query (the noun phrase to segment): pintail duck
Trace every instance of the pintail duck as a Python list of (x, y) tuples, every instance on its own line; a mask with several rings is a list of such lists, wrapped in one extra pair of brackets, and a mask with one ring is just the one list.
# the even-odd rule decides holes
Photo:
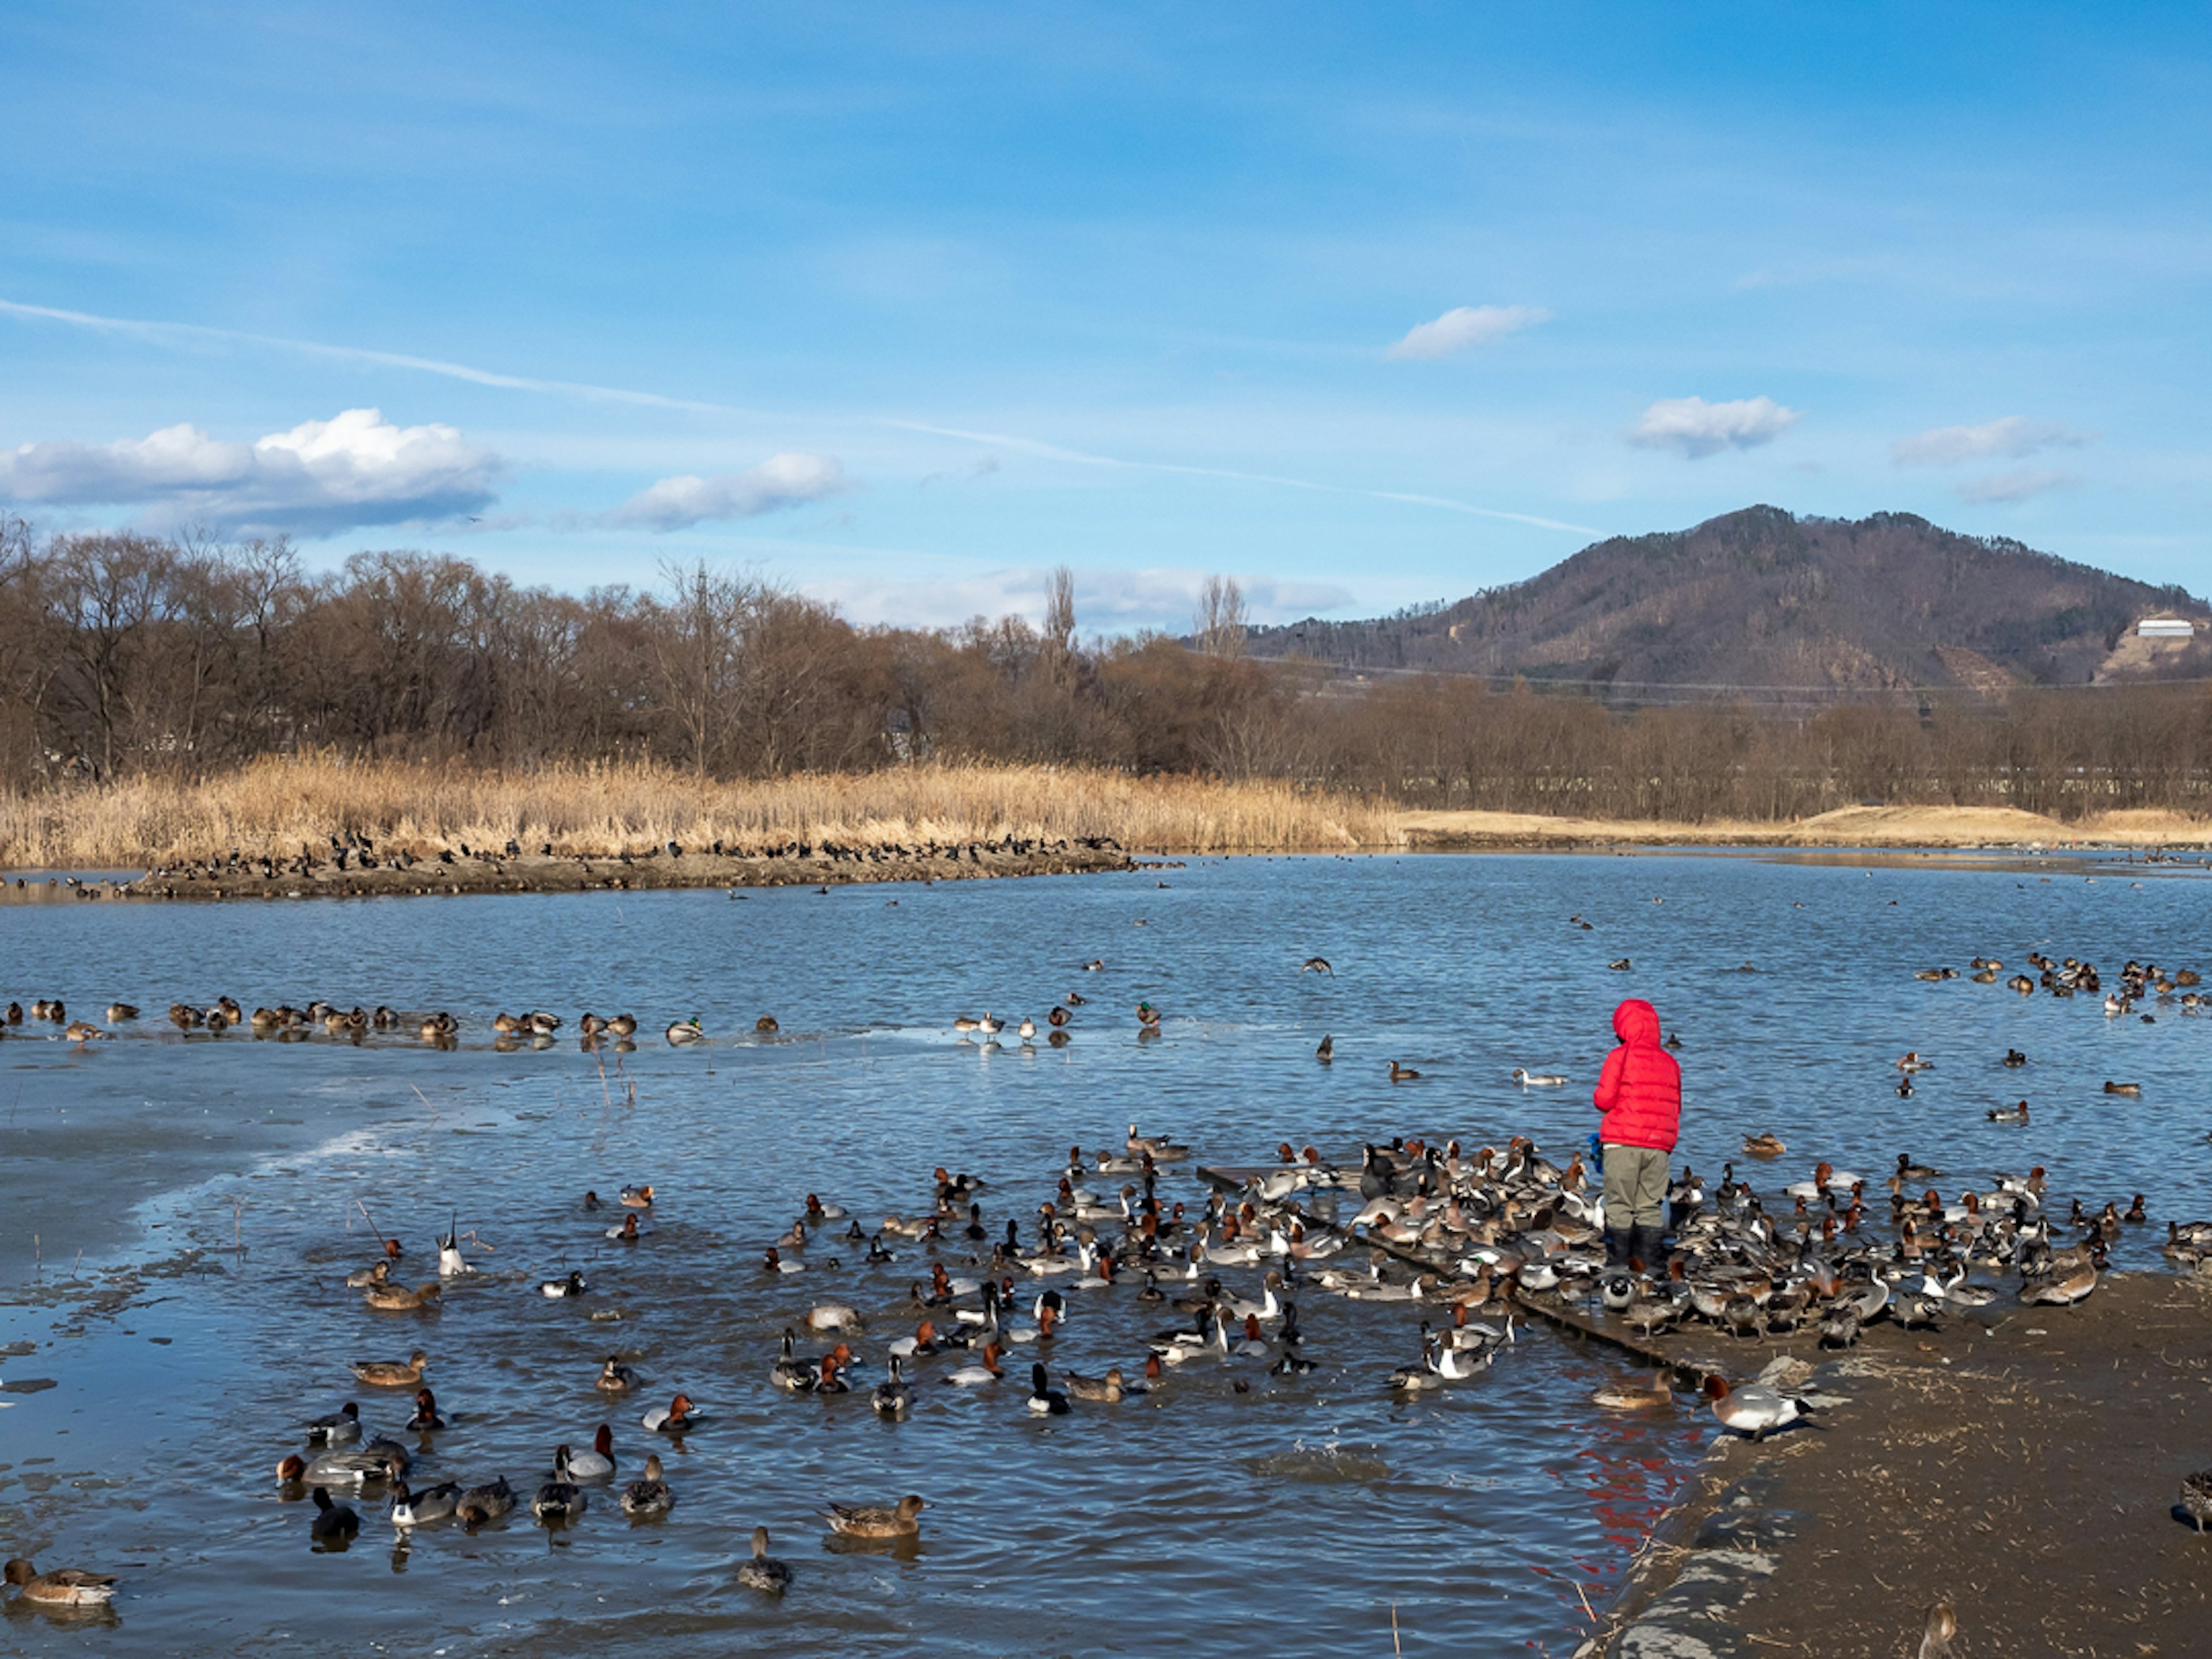
[(517, 1498), (503, 1474), (490, 1482), (467, 1490), (458, 1501), (454, 1513), (463, 1525), (470, 1529), (500, 1520), (514, 1509)]
[(910, 1494), (900, 1499), (895, 1506), (832, 1504), (822, 1514), (835, 1534), (862, 1540), (884, 1540), (912, 1537), (919, 1534), (918, 1515), (927, 1504), (922, 1498)]
[(417, 1390), (414, 1397), (416, 1409), (405, 1425), (410, 1431), (428, 1432), (444, 1429), (447, 1425), (439, 1413), (434, 1392), (425, 1388)]
[(661, 1516), (672, 1510), (675, 1494), (663, 1475), (663, 1467), (657, 1453), (647, 1455), (641, 1477), (631, 1480), (624, 1489), (618, 1502), (625, 1512), (633, 1516)]
[(415, 1388), (422, 1382), (423, 1371), (429, 1362), (428, 1354), (417, 1348), (406, 1361), (382, 1360), (358, 1360), (350, 1363), (349, 1368), (356, 1378), (365, 1384), (380, 1387)]
[(89, 1607), (106, 1604), (114, 1595), (117, 1577), (71, 1568), (58, 1569), (40, 1575), (31, 1560), (19, 1558), (9, 1560), (4, 1566), (4, 1583), (19, 1587), (19, 1600), (38, 1605), (64, 1607)]
[(674, 1396), (669, 1407), (650, 1409), (641, 1419), (642, 1426), (652, 1431), (679, 1436), (692, 1429), (702, 1419), (688, 1396), (680, 1393)]
[(637, 1385), (638, 1376), (633, 1369), (621, 1361), (618, 1356), (611, 1354), (605, 1359), (601, 1371), (595, 1380), (594, 1386), (600, 1392), (611, 1394), (629, 1392)]
[(1125, 1144), (1129, 1152), (1150, 1154), (1156, 1161), (1178, 1161), (1188, 1158), (1192, 1151), (1188, 1145), (1174, 1143), (1162, 1137), (1139, 1135), (1135, 1122), (1129, 1124)]
[(666, 1041), (672, 1045), (681, 1046), (698, 1043), (704, 1041), (706, 1036), (699, 1017), (696, 1013), (689, 1021), (674, 1023), (667, 1027), (665, 1034)]
[(404, 1528), (428, 1524), (454, 1516), (463, 1492), (457, 1482), (445, 1482), (419, 1492), (412, 1491), (404, 1480), (394, 1480), (391, 1489), (389, 1517), (393, 1526)]
[(911, 1389), (904, 1380), (902, 1357), (894, 1352), (889, 1358), (889, 1377), (872, 1392), (871, 1407), (880, 1416), (894, 1419), (903, 1419), (910, 1413), (912, 1401)]
[(533, 1494), (530, 1508), (534, 1517), (550, 1525), (564, 1524), (578, 1519), (588, 1508), (588, 1496), (579, 1485), (562, 1478), (557, 1468), (554, 1479), (541, 1483)]
[(1516, 1067), (1512, 1074), (1513, 1079), (1523, 1087), (1538, 1086), (1558, 1086), (1565, 1085), (1569, 1080), (1564, 1074), (1552, 1073), (1532, 1073), (1524, 1068)]
[(359, 1442), (362, 1432), (357, 1402), (347, 1401), (337, 1411), (311, 1420), (304, 1425), (307, 1443), (310, 1447), (337, 1449)]
[(317, 1512), (311, 1523), (311, 1537), (326, 1545), (347, 1543), (358, 1534), (360, 1528), (359, 1516), (350, 1506), (336, 1502), (326, 1489), (319, 1486), (313, 1490), (313, 1498)]
[(436, 1282), (425, 1283), (416, 1290), (384, 1281), (364, 1288), (363, 1299), (368, 1306), (376, 1310), (400, 1312), (422, 1310), (441, 1300), (441, 1286)]
[(988, 1011), (975, 1024), (974, 1029), (981, 1035), (987, 1036), (994, 1036), (1005, 1029), (1005, 1021), (995, 1018), (991, 1011)]
[(787, 1589), (793, 1576), (791, 1568), (784, 1562), (769, 1556), (769, 1534), (765, 1527), (756, 1527), (751, 1536), (751, 1558), (740, 1565), (735, 1577), (740, 1586), (779, 1596)]
[(1333, 1034), (1326, 1034), (1316, 1048), (1315, 1056), (1317, 1060), (1324, 1062), (1333, 1061), (1334, 1052)]
[(1705, 1391), (1712, 1402), (1713, 1413), (1726, 1429), (1746, 1435), (1755, 1442), (1810, 1413), (1813, 1408), (1802, 1399), (1784, 1394), (1767, 1384), (1755, 1382), (1738, 1387), (1716, 1373), (1707, 1378)]

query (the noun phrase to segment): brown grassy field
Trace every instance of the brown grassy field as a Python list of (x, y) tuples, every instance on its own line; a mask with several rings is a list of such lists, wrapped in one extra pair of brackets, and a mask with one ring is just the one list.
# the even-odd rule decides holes
[(427, 855), (445, 846), (553, 845), (561, 854), (640, 852), (672, 839), (696, 848), (720, 839), (733, 848), (828, 837), (854, 844), (1109, 836), (1131, 850), (1195, 852), (1340, 849), (1393, 843), (1397, 838), (1387, 808), (1354, 799), (1308, 793), (1275, 782), (1231, 783), (1188, 777), (1142, 778), (1100, 770), (1021, 766), (918, 767), (861, 774), (799, 775), (770, 781), (720, 782), (656, 766), (559, 767), (526, 773), (314, 758), (264, 762), (203, 781), (147, 778), (0, 796), (0, 866), (20, 869), (135, 866), (240, 850), (290, 854), (352, 830), (386, 848)]

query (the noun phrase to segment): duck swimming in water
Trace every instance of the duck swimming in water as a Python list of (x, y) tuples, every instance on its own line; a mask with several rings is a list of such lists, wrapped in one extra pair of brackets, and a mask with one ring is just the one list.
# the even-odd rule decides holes
[(516, 1498), (503, 1474), (490, 1482), (466, 1490), (457, 1503), (455, 1516), (470, 1530), (501, 1519), (514, 1509)]
[(1764, 1158), (1771, 1158), (1784, 1155), (1787, 1151), (1786, 1144), (1771, 1132), (1766, 1132), (1745, 1137), (1742, 1149), (1747, 1155)]
[(411, 1491), (404, 1480), (394, 1480), (391, 1490), (389, 1517), (394, 1527), (407, 1528), (453, 1517), (456, 1513), (462, 1491), (457, 1482), (445, 1482), (419, 1492)]
[(706, 1037), (699, 1016), (695, 1015), (688, 1021), (672, 1024), (665, 1030), (665, 1039), (671, 1045), (682, 1046), (702, 1042)]
[(566, 1471), (564, 1478), (578, 1482), (611, 1480), (617, 1470), (611, 1425), (602, 1423), (597, 1431), (592, 1448), (580, 1453), (572, 1453), (565, 1444), (556, 1449), (555, 1469)]
[(371, 1386), (412, 1389), (421, 1383), (423, 1371), (428, 1363), (428, 1355), (416, 1348), (407, 1361), (380, 1360), (362, 1360), (350, 1363), (349, 1368), (358, 1380)]
[(1066, 1395), (1050, 1388), (1048, 1370), (1041, 1362), (1032, 1366), (1032, 1389), (1027, 1402), (1027, 1408), (1032, 1414), (1061, 1416), (1068, 1414), (1071, 1410)]
[(871, 1396), (871, 1406), (878, 1415), (896, 1420), (904, 1419), (910, 1412), (912, 1401), (911, 1389), (904, 1379), (902, 1358), (895, 1353), (890, 1357), (888, 1378), (873, 1390)]
[(622, 1362), (618, 1356), (611, 1354), (605, 1358), (601, 1371), (594, 1382), (595, 1389), (603, 1393), (613, 1394), (628, 1392), (636, 1386), (638, 1380), (637, 1375), (632, 1368)]
[(427, 1388), (418, 1389), (415, 1396), (416, 1409), (405, 1425), (410, 1431), (428, 1432), (444, 1429), (447, 1425), (439, 1413), (434, 1392)]
[(751, 1537), (751, 1558), (740, 1565), (735, 1577), (739, 1585), (764, 1593), (781, 1595), (788, 1589), (793, 1575), (788, 1565), (769, 1555), (769, 1534), (765, 1527), (756, 1527)]
[(641, 1477), (631, 1480), (625, 1487), (618, 1502), (626, 1513), (635, 1516), (663, 1516), (672, 1508), (675, 1494), (664, 1477), (662, 1462), (657, 1454), (648, 1455)]
[(7, 1561), (4, 1569), (4, 1583), (19, 1588), (19, 1600), (36, 1605), (60, 1607), (88, 1607), (105, 1605), (114, 1596), (117, 1577), (73, 1568), (58, 1569), (40, 1575), (30, 1559), (18, 1558)]
[(1401, 1066), (1396, 1059), (1389, 1060), (1389, 1079), (1394, 1084), (1409, 1080), (1419, 1080), (1423, 1074), (1417, 1070)]
[(337, 1411), (311, 1420), (304, 1425), (307, 1445), (335, 1449), (358, 1442), (362, 1434), (357, 1402), (347, 1401)]
[(642, 1426), (651, 1431), (679, 1435), (695, 1427), (701, 1419), (691, 1401), (685, 1395), (679, 1393), (674, 1396), (669, 1407), (665, 1408), (656, 1407), (647, 1412), (641, 1419)]
[(900, 1499), (895, 1506), (833, 1504), (822, 1514), (835, 1534), (862, 1540), (885, 1540), (916, 1536), (919, 1529), (918, 1515), (927, 1505), (921, 1497), (910, 1494)]
[(1564, 1074), (1552, 1073), (1532, 1073), (1524, 1068), (1516, 1067), (1512, 1073), (1513, 1079), (1525, 1088), (1534, 1086), (1548, 1087), (1565, 1085), (1570, 1080)]
[(586, 1293), (588, 1287), (580, 1272), (571, 1270), (563, 1279), (544, 1281), (538, 1285), (541, 1294), (550, 1298), (580, 1297)]

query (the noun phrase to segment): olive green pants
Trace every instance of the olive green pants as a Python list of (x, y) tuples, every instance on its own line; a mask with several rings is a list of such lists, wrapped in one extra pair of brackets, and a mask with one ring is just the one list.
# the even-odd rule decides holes
[(1603, 1146), (1603, 1197), (1605, 1224), (1611, 1230), (1626, 1230), (1634, 1225), (1663, 1229), (1666, 1219), (1666, 1198), (1669, 1171), (1669, 1154), (1656, 1149), (1608, 1144)]

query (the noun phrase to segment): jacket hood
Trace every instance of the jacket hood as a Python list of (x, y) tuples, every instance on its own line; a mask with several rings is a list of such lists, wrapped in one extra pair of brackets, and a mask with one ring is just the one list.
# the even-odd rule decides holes
[(1629, 999), (1618, 1005), (1613, 1018), (1613, 1026), (1617, 1036), (1626, 1043), (1642, 1046), (1658, 1046), (1662, 1035), (1659, 1018), (1652, 1004), (1639, 999)]

